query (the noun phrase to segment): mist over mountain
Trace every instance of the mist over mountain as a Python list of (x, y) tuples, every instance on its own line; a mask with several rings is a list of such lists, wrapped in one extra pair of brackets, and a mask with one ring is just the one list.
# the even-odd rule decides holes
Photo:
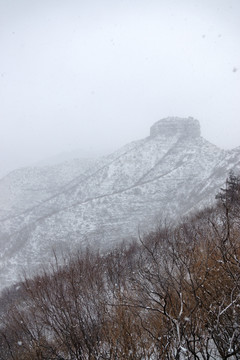
[(150, 135), (145, 138), (128, 144), (110, 155), (97, 159), (76, 159), (59, 165), (20, 169), (12, 172), (0, 181), (1, 216), (0, 225), (0, 243), (1, 247), (0, 262), (2, 287), (12, 283), (18, 279), (19, 272), (24, 268), (31, 273), (50, 260), (54, 249), (57, 253), (76, 250), (81, 247), (90, 246), (101, 249), (108, 249), (124, 239), (136, 238), (138, 234), (152, 228), (161, 219), (177, 219), (193, 210), (213, 203), (218, 190), (223, 184), (230, 169), (240, 171), (240, 147), (229, 151), (221, 149), (201, 137), (199, 122), (192, 118), (168, 117), (157, 122), (150, 128)]

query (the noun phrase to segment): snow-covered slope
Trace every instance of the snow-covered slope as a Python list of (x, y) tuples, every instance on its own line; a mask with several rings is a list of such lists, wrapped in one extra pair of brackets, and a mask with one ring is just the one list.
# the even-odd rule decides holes
[[(53, 249), (60, 251), (73, 250), (81, 246), (91, 245), (99, 248), (108, 247), (121, 240), (138, 234), (139, 229), (141, 233), (152, 227), (160, 217), (175, 217), (185, 214), (191, 209), (213, 200), (219, 186), (223, 184), (229, 170), (236, 167), (240, 170), (239, 159), (240, 149), (238, 148), (229, 152), (222, 150), (211, 144), (200, 136), (200, 127), (198, 121), (193, 119), (168, 118), (158, 122), (152, 126), (149, 137), (129, 144), (118, 151), (99, 161), (82, 173), (63, 185), (58, 186), (56, 191), (46, 190), (39, 203), (39, 198), (22, 213), (15, 211), (15, 215), (1, 220), (1, 271), (3, 285), (16, 279), (19, 269), (26, 266), (31, 271), (50, 259)], [(25, 195), (18, 195), (18, 208), (22, 207), (21, 202)], [(14, 208), (14, 200), (10, 207)]]
[(86, 172), (86, 170), (93, 166), (95, 159), (87, 158), (85, 159), (75, 159), (51, 166), (28, 167), (15, 170), (10, 173), (6, 176), (0, 179), (0, 218), (16, 215), (36, 205), (52, 196), (62, 190), (60, 189), (74, 178)]

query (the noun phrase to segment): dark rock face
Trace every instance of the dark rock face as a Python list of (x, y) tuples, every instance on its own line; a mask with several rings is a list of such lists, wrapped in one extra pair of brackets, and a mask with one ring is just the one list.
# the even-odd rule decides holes
[(150, 129), (150, 136), (153, 137), (160, 135), (169, 137), (170, 136), (180, 135), (186, 137), (190, 137), (194, 138), (200, 136), (200, 125), (198, 120), (194, 119), (191, 117), (185, 118), (173, 117), (170, 117), (157, 121)]

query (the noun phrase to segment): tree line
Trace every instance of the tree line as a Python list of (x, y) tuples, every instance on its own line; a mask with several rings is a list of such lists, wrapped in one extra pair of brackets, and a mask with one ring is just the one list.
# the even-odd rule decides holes
[(176, 224), (164, 222), (153, 231), (134, 242), (120, 245), (112, 251), (105, 253), (87, 250), (66, 258), (64, 263), (56, 257), (50, 268), (44, 270), (32, 279), (27, 278), (19, 285), (5, 291), (1, 296), (0, 359), (25, 360), (40, 359), (53, 360), (118, 359), (122, 360), (189, 359), (240, 359), (240, 177), (230, 173), (225, 186), (216, 196), (217, 200), (216, 206), (202, 210)]

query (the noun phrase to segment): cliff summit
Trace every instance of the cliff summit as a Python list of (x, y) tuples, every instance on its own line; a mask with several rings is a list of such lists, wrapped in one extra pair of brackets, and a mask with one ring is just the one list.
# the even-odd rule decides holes
[(160, 135), (169, 136), (173, 136), (177, 134), (181, 136), (188, 137), (199, 137), (200, 135), (200, 126), (199, 121), (191, 117), (186, 118), (174, 117), (169, 117), (162, 119), (153, 124), (151, 128), (150, 129), (150, 137), (154, 137)]

